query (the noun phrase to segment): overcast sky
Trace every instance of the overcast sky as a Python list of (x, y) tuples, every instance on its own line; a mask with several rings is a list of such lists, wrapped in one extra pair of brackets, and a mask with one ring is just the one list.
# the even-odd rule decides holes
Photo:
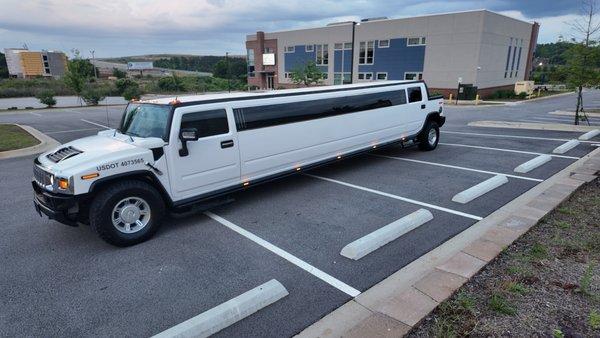
[(245, 35), (259, 30), (270, 31), (320, 26), (331, 22), (381, 16), (396, 18), (435, 13), (479, 9), (485, 8), (527, 21), (538, 21), (541, 25), (539, 42), (554, 42), (561, 33), (568, 39), (573, 34), (565, 23), (574, 20), (580, 13), (579, 0), (488, 0), (476, 1), (434, 0), (430, 1), (376, 0), (218, 0), (0, 0), (0, 48), (19, 47), (26, 43), (30, 49), (55, 49), (67, 52), (76, 47), (86, 57), (93, 48), (96, 52), (96, 57), (104, 57), (158, 53), (171, 53), (213, 55), (223, 54), (227, 51), (236, 54), (244, 54)]

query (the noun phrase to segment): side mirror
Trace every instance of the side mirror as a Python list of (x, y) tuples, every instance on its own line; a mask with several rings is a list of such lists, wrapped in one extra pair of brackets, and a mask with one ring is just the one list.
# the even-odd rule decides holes
[(196, 141), (198, 140), (198, 136), (197, 129), (195, 128), (184, 128), (180, 130), (180, 132), (179, 137), (182, 143), (182, 147), (179, 151), (179, 155), (182, 157), (188, 156), (189, 154), (187, 143), (189, 141)]

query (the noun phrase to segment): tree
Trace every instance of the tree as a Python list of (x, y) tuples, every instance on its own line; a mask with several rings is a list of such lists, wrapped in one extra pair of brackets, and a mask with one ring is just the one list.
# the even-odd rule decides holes
[(171, 92), (177, 92), (184, 91), (185, 87), (181, 79), (174, 73), (173, 72), (172, 76), (164, 77), (160, 78), (158, 82), (158, 88), (162, 90), (162, 91)]
[(3, 53), (0, 53), (0, 78), (8, 78), (9, 76), (8, 69), (5, 56)]
[(123, 94), (128, 88), (133, 87), (139, 88), (139, 84), (135, 81), (131, 79), (123, 78), (124, 79), (120, 79), (116, 80), (115, 84), (117, 91), (119, 95), (123, 95)]
[(74, 91), (78, 97), (81, 97), (87, 83), (94, 73), (94, 67), (87, 59), (82, 59), (78, 51), (74, 49), (74, 58), (68, 61), (67, 71), (63, 78), (65, 85)]
[(229, 74), (227, 61), (223, 59), (221, 60), (220, 60), (215, 64), (213, 68), (212, 73), (214, 77), (223, 78), (228, 78)]
[(39, 92), (36, 96), (36, 97), (40, 102), (41, 103), (45, 105), (49, 108), (57, 104), (55, 97), (54, 99), (55, 93), (51, 90), (46, 90)]
[(581, 42), (573, 44), (567, 52), (567, 65), (565, 69), (567, 73), (567, 83), (577, 88), (577, 100), (574, 125), (578, 125), (583, 111), (583, 88), (596, 88), (600, 87), (600, 73), (596, 66), (600, 59), (600, 54), (593, 38), (600, 30), (600, 23), (595, 19), (598, 9), (597, 0), (582, 0), (582, 18), (574, 21), (570, 24), (574, 31), (580, 35)]
[(309, 61), (301, 66), (296, 67), (291, 73), (291, 77), (292, 81), (296, 84), (302, 84), (308, 87), (312, 84), (319, 84), (323, 78), (323, 73), (316, 65), (315, 61)]
[(127, 73), (124, 71), (117, 68), (113, 68), (112, 75), (118, 79), (122, 79), (126, 78)]

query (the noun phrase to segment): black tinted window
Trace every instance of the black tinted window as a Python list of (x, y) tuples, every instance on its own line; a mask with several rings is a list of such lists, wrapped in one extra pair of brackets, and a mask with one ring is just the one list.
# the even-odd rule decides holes
[(234, 109), (234, 113), (238, 130), (245, 130), (303, 121), (369, 110), (397, 105), (406, 104), (406, 94), (404, 90), (398, 90), (387, 92), (341, 97), (326, 99), (306, 101), (291, 103), (260, 106)]
[(182, 116), (181, 128), (196, 128), (198, 132), (198, 137), (205, 137), (215, 135), (229, 133), (226, 112), (223, 108), (217, 110), (212, 110), (193, 113), (187, 113)]
[(408, 91), (409, 103), (422, 101), (422, 95), (421, 88), (419, 87), (410, 87), (412, 88), (408, 88)]

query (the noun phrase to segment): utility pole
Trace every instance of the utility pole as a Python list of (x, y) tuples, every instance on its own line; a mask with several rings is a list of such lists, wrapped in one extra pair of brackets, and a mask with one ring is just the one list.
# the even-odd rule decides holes
[(92, 56), (92, 63), (94, 70), (94, 76), (96, 79), (98, 78), (97, 73), (97, 69), (95, 63), (95, 50), (90, 50), (90, 52)]
[(231, 92), (230, 79), (230, 68), (229, 61), (228, 52), (226, 52), (226, 57), (227, 75), (228, 90), (229, 94)]

